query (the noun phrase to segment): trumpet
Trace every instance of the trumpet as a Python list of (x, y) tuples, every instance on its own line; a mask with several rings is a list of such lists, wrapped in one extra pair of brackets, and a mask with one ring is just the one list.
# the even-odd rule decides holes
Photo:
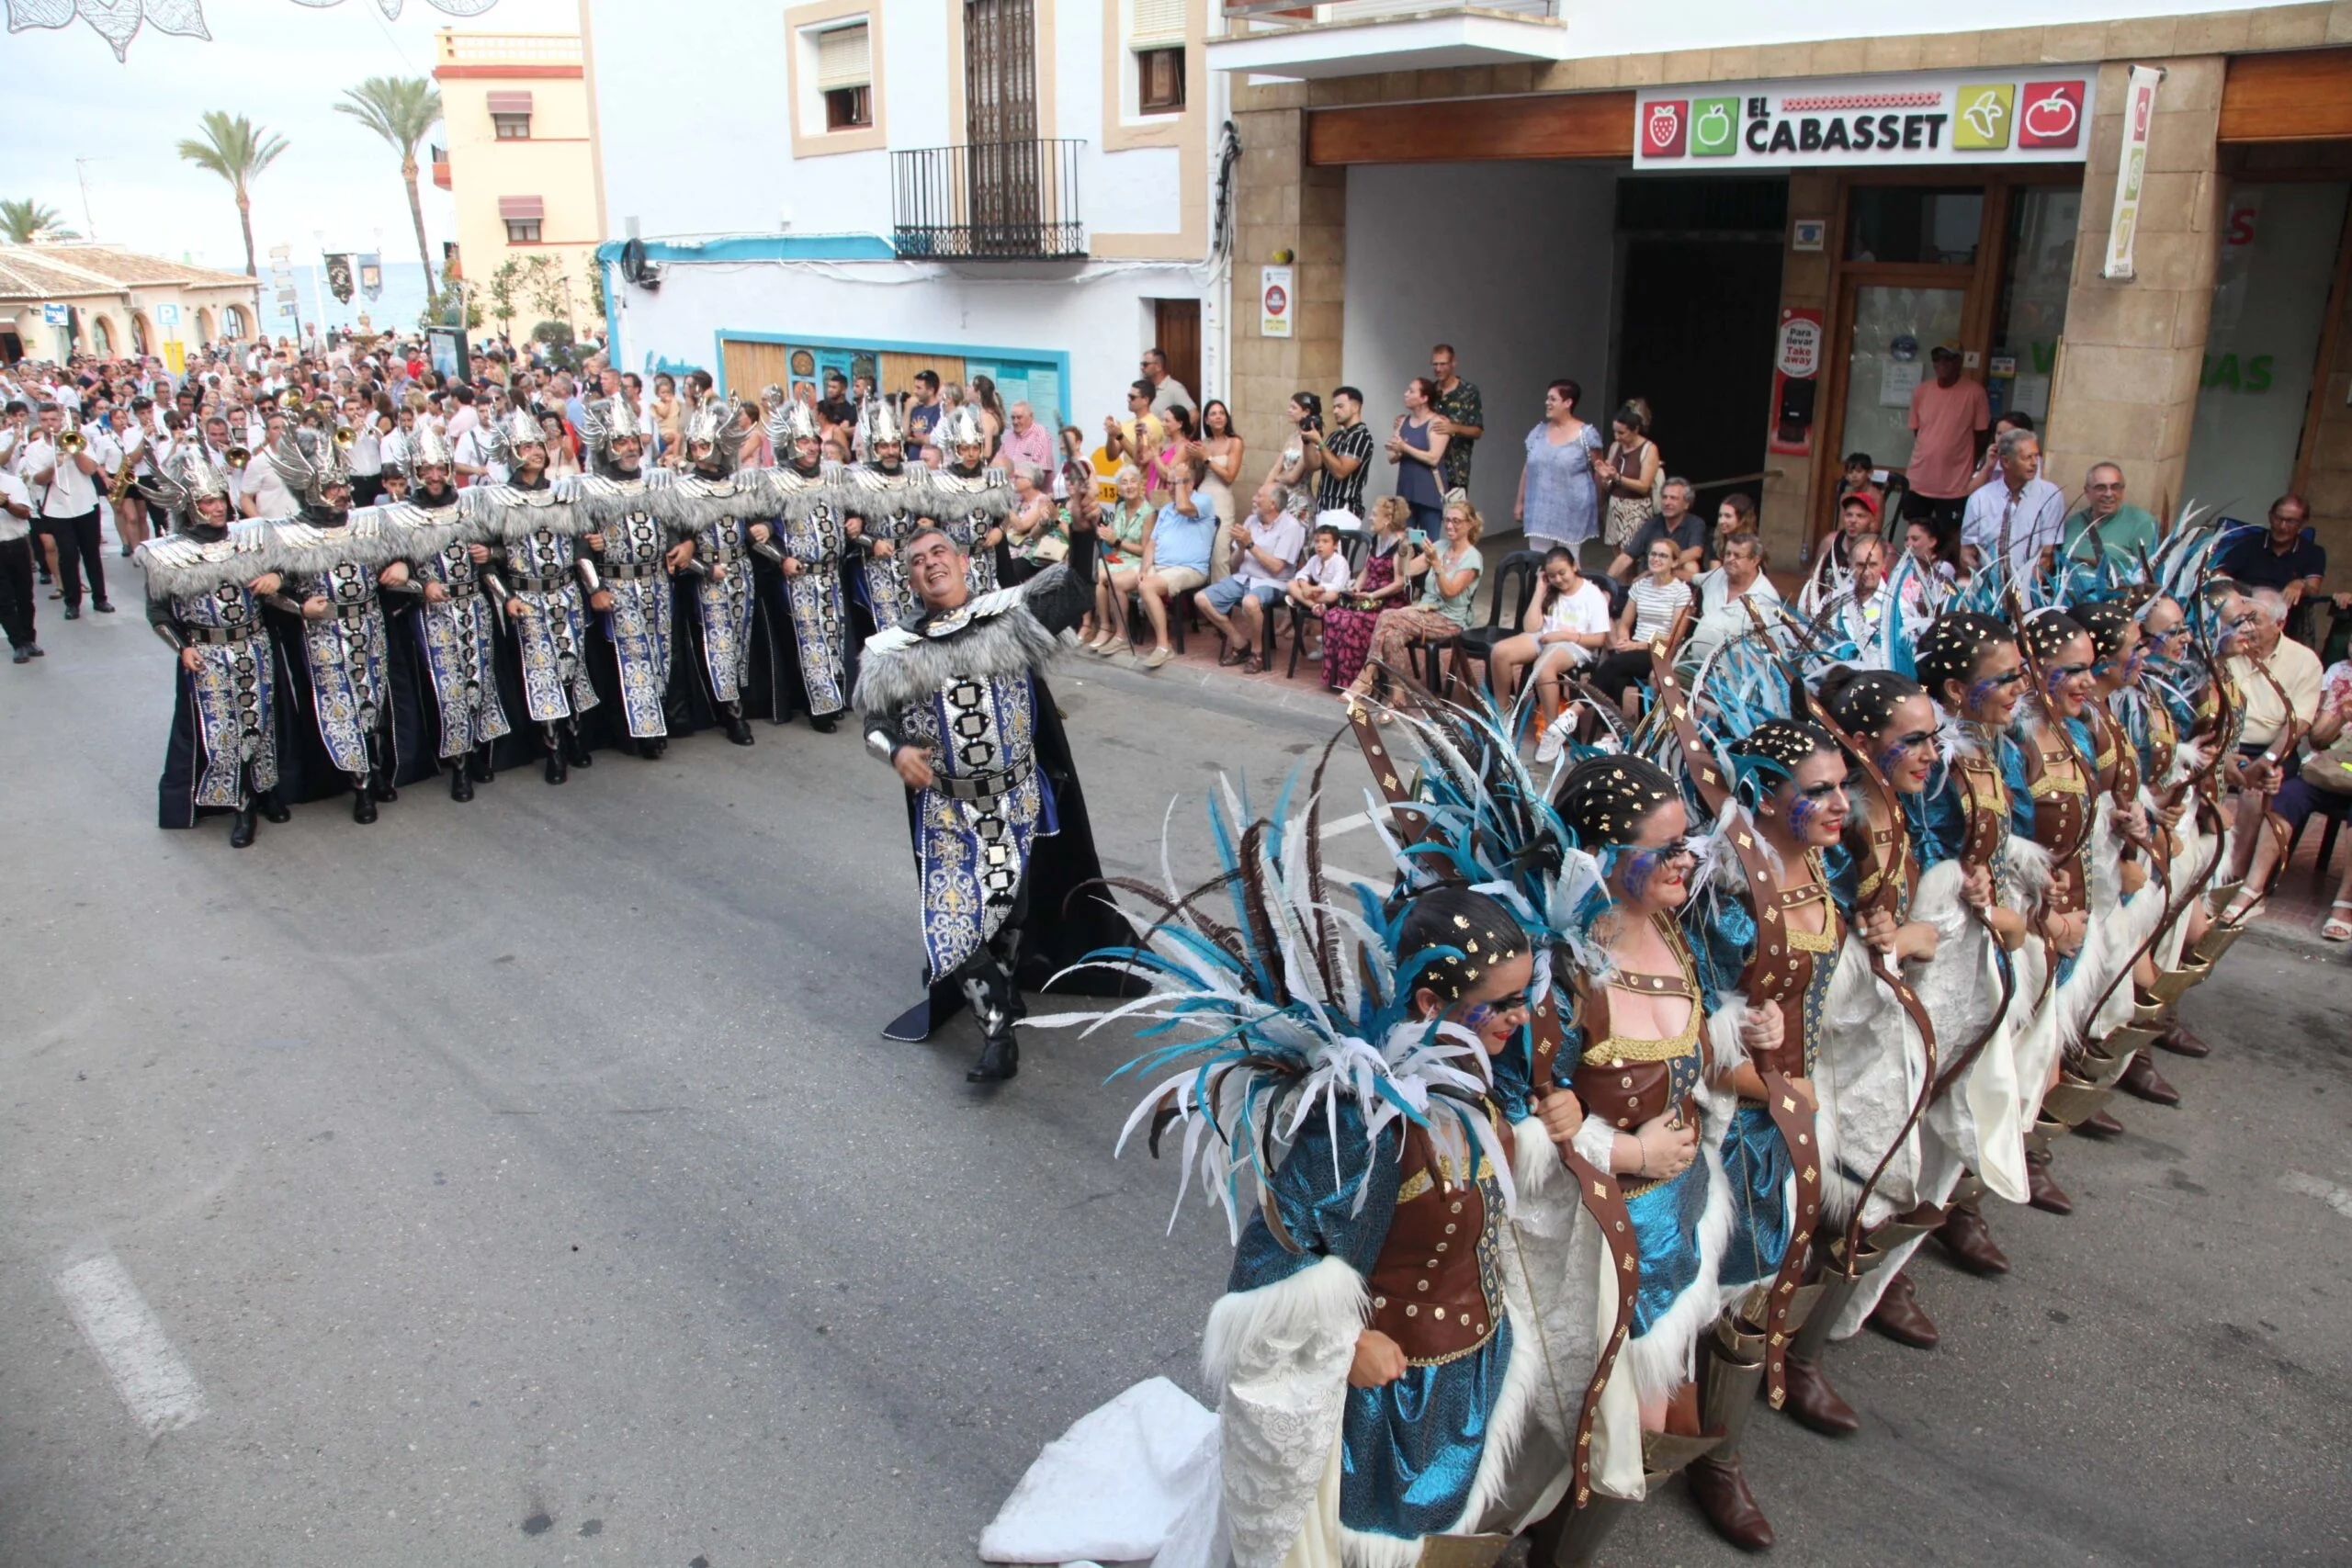
[(357, 434), (354, 427), (347, 425), (337, 425), (333, 438), (334, 445), (339, 448), (349, 448), (356, 441)]
[(242, 469), (250, 459), (252, 455), (250, 449), (243, 445), (232, 444), (224, 450), (224, 457), (231, 467)]
[(281, 410), (290, 412), (301, 410), (306, 406), (306, 400), (299, 389), (289, 387), (281, 390), (277, 400), (277, 405)]

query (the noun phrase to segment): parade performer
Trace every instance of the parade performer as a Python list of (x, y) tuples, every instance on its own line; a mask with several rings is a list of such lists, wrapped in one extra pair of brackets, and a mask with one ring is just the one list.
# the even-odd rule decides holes
[(948, 533), (969, 558), (973, 592), (988, 593), (997, 586), (999, 550), (1004, 536), (1004, 525), (1016, 504), (1009, 476), (1004, 469), (986, 466), (986, 431), (974, 406), (967, 402), (942, 420), (933, 438), (949, 457), (945, 466), (924, 476), (928, 491), (927, 516)]
[[(642, 439), (626, 417), (615, 418), (610, 402), (599, 401), (582, 433), (594, 469), (567, 483), (580, 543), (591, 553), (595, 581), (586, 599), (611, 660), (606, 708), (646, 761), (662, 756), (668, 739), (667, 705), (673, 671), (673, 599), (666, 556), (671, 542), (641, 469)], [(697, 443), (710, 450), (709, 420), (729, 411), (713, 398), (691, 420), (687, 439), (691, 461)], [(605, 671), (600, 657), (594, 668)]]
[(2194, 1059), (2209, 1055), (2211, 1047), (2181, 1021), (2175, 1004), (2191, 983), (2187, 973), (2213, 923), (2202, 897), (2219, 871), (2223, 840), (2213, 784), (2222, 761), (2210, 742), (2190, 739), (2198, 725), (2197, 697), (2207, 685), (2194, 660), (2201, 648), (2184, 605), (2173, 593), (2158, 590), (2140, 613), (2145, 658), (2138, 684), (2117, 694), (2119, 717), (2140, 751), (2144, 774), (2154, 785), (2154, 816), (2169, 835), (2172, 916), (2150, 955), (2153, 976), (2138, 987), (2134, 1023), (2150, 1028), (2154, 1045)]
[(471, 801), (475, 784), (493, 777), (493, 744), (512, 730), (502, 695), (494, 612), (483, 584), (492, 552), (477, 537), (454, 485), (455, 454), (438, 427), (420, 426), (401, 449), (399, 463), (409, 487), (408, 500), (379, 508), (389, 522), (405, 531), (411, 552), (408, 560), (423, 597), (414, 620), (417, 644), (438, 716), (438, 755), (449, 773), (451, 799)]
[(140, 545), (135, 558), (146, 579), (149, 624), (176, 656), (179, 668), (171, 732), (159, 788), (159, 822), (163, 828), (188, 828), (206, 811), (232, 812), (231, 844), (241, 849), (254, 841), (257, 815), (283, 823), (289, 815), (275, 795), (277, 779), (275, 649), (257, 599), (280, 592), (282, 576), (267, 565), (274, 532), (267, 522), (232, 522), (232, 477), (209, 460), (200, 446), (188, 443), (139, 481), (152, 506), (175, 517), (174, 532)]
[(294, 517), (275, 520), (272, 556), (284, 574), (284, 592), (300, 615), (301, 659), (295, 670), (297, 709), (305, 710), (332, 768), (347, 779), (354, 795), (354, 821), (375, 822), (378, 804), (397, 799), (394, 700), (381, 588), (405, 589), (411, 581), (404, 532), (373, 509), (352, 513), (350, 474), (345, 450), (324, 430), (306, 425), (285, 434), (265, 455), (300, 507)]
[(895, 769), (906, 788), (922, 901), (927, 998), (884, 1031), (890, 1039), (922, 1040), (968, 1000), (986, 1042), (968, 1079), (994, 1084), (1015, 1076), (1023, 937), (1055, 971), (1125, 931), (1096, 899), (1064, 906), (1070, 893), (1101, 876), (1075, 770), (1042, 671), (1061, 631), (1076, 626), (1091, 602), (1095, 557), (1092, 522), (1088, 516), (1074, 525), (1071, 558), (1020, 587), (978, 595), (971, 591), (968, 558), (942, 529), (921, 528), (905, 542), (904, 558), (921, 609), (867, 641), (854, 699), (868, 750)]
[(476, 485), (464, 491), (466, 505), (503, 564), (483, 581), (505, 609), (529, 718), (540, 727), (546, 755), (545, 777), (553, 785), (566, 782), (569, 766), (589, 767), (591, 761), (579, 719), (599, 704), (584, 654), (583, 590), (600, 585), (593, 565), (576, 553), (575, 537), (584, 526), (574, 508), (556, 492), (546, 476), (548, 456), (543, 431), (526, 414), (516, 414), (492, 428), (492, 451), (513, 476), (506, 484)]
[(842, 573), (845, 558), (863, 525), (843, 513), (845, 474), (825, 464), (814, 413), (807, 404), (796, 400), (786, 402), (770, 417), (767, 427), (780, 461), (767, 478), (776, 508), (775, 536), (777, 577), (785, 614), (780, 623), (790, 626), (803, 694), (813, 728), (825, 734), (834, 731), (848, 697), (850, 630)]
[(740, 471), (737, 459), (746, 429), (733, 406), (710, 397), (685, 421), (683, 436), (688, 466), (673, 483), (660, 490), (658, 502), (673, 540), (668, 558), (670, 567), (693, 580), (686, 623), (701, 647), (698, 675), (732, 744), (746, 746), (755, 743), (745, 712), (756, 610), (748, 549), (767, 548), (772, 525), (763, 520), (774, 511), (765, 471)]
[(899, 550), (932, 505), (926, 470), (906, 468), (903, 435), (897, 412), (887, 400), (868, 400), (860, 411), (857, 437), (863, 460), (846, 470), (842, 503), (850, 522), (858, 525), (852, 538), (860, 558), (865, 603), (876, 631), (898, 626), (917, 609)]

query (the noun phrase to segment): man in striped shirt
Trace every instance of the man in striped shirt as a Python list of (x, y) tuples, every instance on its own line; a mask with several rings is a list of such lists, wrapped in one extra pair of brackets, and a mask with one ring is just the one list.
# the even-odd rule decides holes
[(1319, 452), (1318, 509), (1320, 513), (1345, 512), (1362, 526), (1363, 489), (1374, 444), (1371, 429), (1362, 422), (1363, 395), (1356, 388), (1343, 385), (1333, 392), (1329, 405), (1335, 423), (1329, 434), (1315, 441)]

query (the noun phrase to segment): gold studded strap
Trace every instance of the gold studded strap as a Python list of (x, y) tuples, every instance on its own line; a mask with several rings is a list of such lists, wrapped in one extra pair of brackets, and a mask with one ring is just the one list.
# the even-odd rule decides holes
[(1414, 794), (1407, 786), (1401, 766), (1366, 705), (1351, 701), (1347, 717), (1377, 786), (1391, 807), (1392, 827), (1400, 844), (1409, 850), (1427, 833), (1430, 824), (1428, 815), (1416, 805)]
[(1815, 1144), (1814, 1111), (1781, 1073), (1769, 1068), (1758, 1068), (1766, 1092), (1765, 1106), (1792, 1158), (1796, 1191), (1794, 1224), (1778, 1272), (1770, 1285), (1764, 1321), (1767, 1393), (1772, 1409), (1782, 1408), (1786, 1393), (1785, 1357), (1792, 1335), (1787, 1320), (1804, 1275), (1820, 1209), (1822, 1171)]

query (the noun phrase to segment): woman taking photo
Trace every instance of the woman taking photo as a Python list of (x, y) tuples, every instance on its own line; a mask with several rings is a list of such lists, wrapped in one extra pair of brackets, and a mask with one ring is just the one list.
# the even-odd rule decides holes
[(1634, 536), (1659, 510), (1657, 493), (1662, 486), (1663, 464), (1655, 443), (1648, 436), (1652, 418), (1646, 402), (1637, 398), (1628, 400), (1612, 417), (1613, 440), (1603, 461), (1596, 468), (1608, 499), (1603, 537), (1621, 553)]
[(1484, 528), (1476, 510), (1465, 498), (1449, 502), (1442, 510), (1442, 541), (1435, 546), (1418, 546), (1401, 565), (1407, 579), (1426, 573), (1419, 601), (1410, 605), (1388, 610), (1375, 623), (1369, 659), (1348, 688), (1351, 699), (1370, 699), (1381, 689), (1383, 674), (1409, 671), (1411, 648), (1417, 643), (1434, 645), (1451, 641), (1469, 627), (1476, 588), (1483, 574), (1483, 558), (1476, 547)]
[(1268, 471), (1267, 481), (1281, 484), (1295, 490), (1301, 488), (1314, 471), (1317, 439), (1320, 433), (1322, 404), (1318, 394), (1304, 390), (1294, 394), (1287, 406), (1287, 416), (1295, 430)]
[(1436, 387), (1429, 378), (1416, 377), (1407, 383), (1404, 395), (1405, 412), (1398, 417), (1386, 447), (1387, 457), (1398, 469), (1396, 491), (1411, 508), (1415, 526), (1434, 533), (1442, 524), (1444, 508), (1441, 465), (1450, 437), (1434, 428)]
[(1583, 540), (1597, 536), (1601, 501), (1601, 482), (1594, 466), (1602, 444), (1596, 430), (1575, 414), (1581, 394), (1577, 382), (1564, 378), (1551, 382), (1544, 395), (1544, 419), (1525, 437), (1525, 457), (1514, 514), (1525, 530), (1528, 548), (1541, 551), (1558, 545), (1575, 551)]
[(1324, 684), (1335, 692), (1351, 685), (1364, 668), (1371, 647), (1374, 626), (1383, 612), (1402, 603), (1411, 585), (1398, 569), (1421, 538), (1410, 525), (1411, 511), (1401, 496), (1381, 497), (1372, 504), (1370, 547), (1363, 566), (1341, 601), (1324, 609)]

